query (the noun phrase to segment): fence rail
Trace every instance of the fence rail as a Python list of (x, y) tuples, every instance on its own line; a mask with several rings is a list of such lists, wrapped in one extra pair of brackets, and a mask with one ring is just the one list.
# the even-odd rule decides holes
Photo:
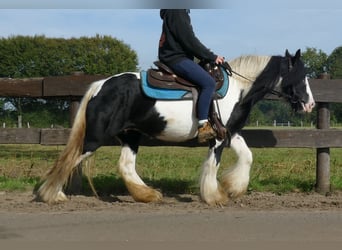
[[(317, 168), (316, 175), (316, 190), (325, 193), (330, 191), (330, 159), (329, 148), (342, 148), (342, 129), (330, 129), (330, 116), (329, 103), (342, 103), (342, 79), (335, 80), (325, 79), (311, 79), (310, 84), (317, 106), (317, 129), (246, 129), (241, 132), (250, 147), (317, 148), (316, 164)], [(70, 102), (70, 122), (71, 124), (75, 115), (81, 98), (91, 83), (97, 80), (106, 78), (108, 76), (98, 75), (90, 75), (77, 74), (70, 76), (49, 77), (39, 78), (15, 79), (0, 78), (0, 97), (7, 97), (54, 98), (68, 99)], [(27, 144), (60, 145), (65, 144), (71, 129), (53, 129), (31, 128), (24, 129), (2, 128), (0, 131), (0, 144)], [(166, 142), (144, 138), (142, 144), (146, 146), (181, 146), (194, 147), (199, 146), (196, 140), (192, 140), (181, 143), (176, 143)], [(267, 95), (266, 99), (279, 99), (276, 97)], [(118, 145), (118, 142), (113, 142), (113, 145)]]
[[(244, 129), (241, 133), (249, 147), (262, 148), (268, 148), (272, 147), (279, 148), (338, 148), (342, 147), (342, 129), (261, 129)], [(24, 128), (19, 129), (15, 128), (0, 128), (0, 144), (30, 144), (53, 145), (62, 145), (66, 144), (71, 129), (58, 129)], [(191, 140), (184, 142), (167, 142), (143, 137), (142, 141), (142, 145), (147, 146), (184, 146), (191, 147), (204, 146), (198, 144), (196, 139)], [(113, 140), (113, 143), (108, 145), (119, 145), (119, 142)]]

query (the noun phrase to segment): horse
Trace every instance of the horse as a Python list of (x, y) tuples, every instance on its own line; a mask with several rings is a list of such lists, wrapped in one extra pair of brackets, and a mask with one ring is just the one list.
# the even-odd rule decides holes
[[(82, 100), (73, 125), (67, 144), (53, 166), (47, 173), (35, 196), (42, 201), (51, 204), (68, 200), (63, 190), (68, 180), (78, 165), (85, 159), (91, 155), (100, 147), (119, 138), (122, 147), (118, 163), (118, 169), (130, 194), (136, 202), (153, 202), (162, 200), (162, 193), (145, 184), (136, 171), (136, 161), (140, 140), (143, 134), (164, 141), (181, 142), (196, 138), (198, 120), (191, 100), (170, 101), (154, 99), (146, 96), (142, 91), (140, 83), (140, 74), (136, 72), (126, 72), (92, 83)], [(200, 199), (210, 205), (224, 205), (231, 199), (243, 195), (248, 187), (253, 156), (244, 139), (239, 133), (247, 122), (248, 117), (253, 106), (268, 94), (276, 94), (288, 103), (295, 112), (311, 112), (315, 105), (314, 99), (305, 72), (304, 64), (301, 59), (301, 53), (298, 49), (294, 56), (286, 50), (285, 55), (260, 56), (256, 55), (243, 56), (227, 61), (233, 70), (233, 74), (229, 76), (230, 85), (226, 96), (217, 101), (221, 111), (221, 118), (226, 130), (232, 135), (221, 140), (213, 139), (209, 141), (208, 154), (202, 165), (199, 183)], [(222, 150), (229, 145), (238, 157), (234, 165), (224, 170), (220, 178), (216, 176), (221, 163)]]

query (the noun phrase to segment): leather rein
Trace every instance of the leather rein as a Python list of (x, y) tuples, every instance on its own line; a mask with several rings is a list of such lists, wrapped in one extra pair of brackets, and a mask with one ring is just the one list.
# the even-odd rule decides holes
[[(234, 74), (252, 83), (254, 82), (254, 81), (244, 76), (233, 70), (226, 60), (221, 66), (226, 70), (229, 76), (232, 76)], [(291, 100), (291, 102), (296, 102), (298, 101), (294, 101), (292, 96), (289, 95), (273, 89), (267, 88), (267, 92), (271, 94), (275, 95), (282, 98), (286, 98)]]

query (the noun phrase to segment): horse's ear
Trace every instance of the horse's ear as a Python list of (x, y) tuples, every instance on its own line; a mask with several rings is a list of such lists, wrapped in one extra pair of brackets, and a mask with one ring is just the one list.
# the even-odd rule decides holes
[(290, 58), (291, 56), (288, 50), (289, 49), (287, 49), (286, 48), (285, 57)]
[(301, 57), (301, 51), (299, 48), (296, 52), (295, 56), (294, 57), (295, 62), (297, 60)]

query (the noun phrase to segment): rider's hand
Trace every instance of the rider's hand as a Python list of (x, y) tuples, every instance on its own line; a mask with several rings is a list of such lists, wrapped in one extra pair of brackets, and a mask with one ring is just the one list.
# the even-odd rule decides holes
[(217, 56), (217, 58), (215, 60), (215, 64), (222, 64), (225, 60), (225, 58), (221, 56)]

